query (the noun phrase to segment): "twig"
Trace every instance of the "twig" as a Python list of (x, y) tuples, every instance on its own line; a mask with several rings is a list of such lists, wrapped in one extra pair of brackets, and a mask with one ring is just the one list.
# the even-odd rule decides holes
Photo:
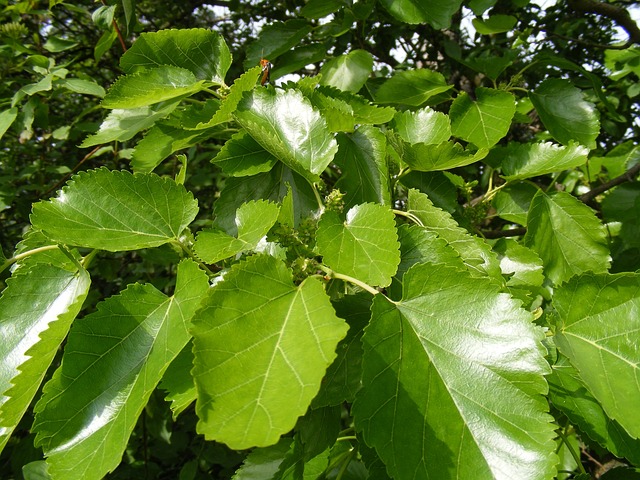
[(44, 192), (43, 196), (47, 195), (52, 191), (56, 189), (63, 183), (75, 172), (79, 169), (81, 165), (95, 154), (103, 145), (99, 145), (86, 155), (81, 160), (75, 167), (53, 186), (45, 192)]
[[(628, 10), (613, 4), (592, 0), (567, 0), (568, 6), (576, 11), (584, 13), (594, 13), (610, 19), (617, 23), (627, 33), (629, 37), (625, 48), (634, 44), (640, 43), (640, 29), (631, 16)], [(609, 46), (608, 48), (617, 48)]]
[(630, 182), (634, 181), (636, 176), (640, 173), (640, 163), (639, 163), (621, 175), (592, 189), (588, 192), (580, 196), (579, 198), (583, 203), (588, 204), (598, 195), (616, 186), (626, 182)]

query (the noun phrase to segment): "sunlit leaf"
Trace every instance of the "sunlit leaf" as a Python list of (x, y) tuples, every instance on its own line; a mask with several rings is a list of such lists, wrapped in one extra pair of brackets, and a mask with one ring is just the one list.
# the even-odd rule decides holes
[(426, 69), (420, 69), (418, 70), (410, 70), (398, 72), (383, 84), (376, 92), (376, 101), (380, 103), (392, 103), (403, 104), (413, 106), (421, 106), (431, 97), (449, 90), (453, 87), (447, 84), (442, 74)]
[(586, 163), (588, 152), (587, 148), (574, 144), (567, 147), (555, 145), (549, 142), (533, 144), (520, 144), (498, 149), (499, 154), (503, 159), (501, 165), (503, 175), (509, 181), (524, 179), (577, 167)]
[(390, 13), (400, 21), (412, 24), (429, 23), (434, 29), (441, 29), (449, 27), (451, 23), (451, 18), (455, 12), (460, 8), (461, 0), (430, 0), (428, 3), (423, 0), (380, 0), (380, 2)]

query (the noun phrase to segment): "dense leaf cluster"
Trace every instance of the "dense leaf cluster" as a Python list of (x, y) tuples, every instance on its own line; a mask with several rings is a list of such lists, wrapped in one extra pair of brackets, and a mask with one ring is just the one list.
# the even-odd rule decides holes
[[(0, 299), (0, 473), (8, 478), (96, 479), (112, 478), (359, 479), (409, 478), (518, 479), (587, 478), (619, 465), (601, 478), (632, 478), (640, 464), (640, 395), (638, 235), (638, 167), (633, 123), (637, 51), (612, 44), (610, 17), (601, 18), (584, 59), (575, 54), (590, 13), (561, 25), (562, 3), (544, 13), (524, 0), (415, 2), (408, 0), (215, 3), (229, 8), (229, 18), (219, 20), (210, 5), (187, 1), (161, 7), (125, 0), (99, 6), (91, 19), (102, 30), (91, 53), (95, 62), (113, 61), (113, 44), (127, 47), (117, 62), (119, 76), (90, 77), (87, 64), (57, 62), (56, 54), (82, 47), (75, 18), (88, 10), (50, 1), (53, 34), (19, 19), (38, 13), (28, 1), (4, 8), (2, 62), (15, 71), (2, 86), (2, 165), (9, 171), (0, 184), (5, 214), (28, 202), (30, 218), (9, 217), (6, 244), (25, 228), (11, 255), (0, 257), (7, 282)], [(63, 126), (36, 117), (56, 105), (58, 91), (74, 91), (78, 118)], [(184, 9), (197, 10), (220, 28), (182, 28)], [(265, 83), (260, 58), (274, 62), (271, 79), (306, 70), (300, 79)], [(269, 20), (242, 54), (237, 52), (255, 25), (249, 21), (251, 11)], [(471, 11), (478, 42), (472, 47), (461, 25)], [(53, 153), (49, 161), (23, 159), (44, 146)], [(25, 193), (38, 171), (37, 200)], [(111, 153), (109, 165), (96, 168), (95, 159)], [(20, 44), (20, 37), (34, 31), (34, 44)], [(404, 48), (406, 61), (391, 53), (393, 45)], [(80, 126), (83, 117), (96, 118), (97, 124)], [(154, 25), (152, 12), (169, 24)]]

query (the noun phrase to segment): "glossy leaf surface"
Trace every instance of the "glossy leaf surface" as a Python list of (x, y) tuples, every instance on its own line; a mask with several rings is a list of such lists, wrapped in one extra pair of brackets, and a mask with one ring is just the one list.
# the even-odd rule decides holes
[(438, 144), (448, 141), (451, 135), (451, 129), (449, 117), (441, 112), (437, 112), (429, 107), (425, 107), (421, 109), (413, 112), (408, 110), (397, 114), (394, 119), (394, 129), (400, 136), (405, 141), (411, 144), (421, 143), (426, 144)]
[(557, 146), (549, 142), (544, 143), (520, 145), (498, 149), (503, 158), (501, 165), (504, 177), (510, 181), (524, 179), (577, 167), (584, 164), (587, 160), (588, 150), (584, 147), (575, 144), (568, 147)]
[(408, 70), (397, 73), (388, 80), (380, 87), (376, 93), (376, 101), (380, 103), (392, 103), (403, 104), (413, 106), (421, 106), (431, 97), (449, 90), (453, 87), (447, 84), (442, 74), (425, 69), (418, 70)]
[(553, 428), (544, 397), (547, 387), (543, 375), (549, 371), (541, 341), (543, 337), (542, 330), (532, 324), (531, 314), (519, 308), (519, 303), (497, 290), (488, 280), (473, 278), (467, 272), (443, 265), (415, 265), (405, 275), (403, 299), (394, 304), (380, 296), (375, 298), (371, 323), (364, 334), (363, 389), (358, 393), (353, 409), (356, 425), (369, 445), (373, 445), (394, 478), (446, 478), (551, 479), (555, 473), (555, 458), (549, 453), (553, 447)]
[(48, 458), (49, 470), (54, 477), (64, 478), (91, 479), (100, 478), (119, 464), (131, 433), (152, 392), (160, 381), (164, 372), (189, 340), (187, 326), (208, 287), (206, 276), (193, 261), (188, 260), (179, 264), (176, 291), (173, 297), (168, 297), (150, 285), (131, 285), (119, 295), (110, 298), (98, 305), (98, 310), (74, 324), (67, 343), (61, 366), (44, 388), (43, 395), (36, 406), (34, 429), (37, 433), (37, 443), (42, 446)]
[(66, 244), (115, 251), (130, 250), (161, 245), (177, 238), (185, 227), (194, 219), (198, 210), (197, 203), (186, 189), (169, 179), (164, 179), (152, 174), (141, 174), (133, 175), (125, 171), (110, 171), (105, 168), (78, 174), (62, 189), (57, 197), (49, 201), (35, 204), (33, 208), (32, 221), (34, 226), (44, 231), (50, 239)]
[(261, 88), (245, 93), (235, 114), (236, 119), (260, 145), (273, 155), (299, 174), (313, 180), (329, 165), (337, 150), (337, 143), (329, 133), (325, 121), (304, 96), (299, 91)]
[(0, 346), (0, 451), (1, 451), (34, 397), (56, 353), (81, 307), (90, 286), (90, 279), (86, 270), (68, 269), (44, 263), (19, 269), (8, 282), (0, 300), (0, 335), (2, 339)]
[(364, 50), (353, 50), (347, 54), (327, 61), (322, 67), (320, 72), (322, 76), (321, 82), (323, 84), (335, 87), (341, 90), (357, 93), (362, 87), (372, 72), (373, 66), (373, 58), (370, 53)]
[(311, 277), (298, 286), (293, 285), (291, 274), (283, 263), (273, 257), (258, 255), (236, 265), (212, 291), (193, 321), (195, 364), (194, 373), (198, 394), (196, 410), (199, 416), (198, 431), (207, 438), (223, 442), (235, 449), (272, 445), (296, 423), (297, 417), (303, 414), (318, 391), (326, 369), (336, 356), (335, 347), (348, 331), (346, 324), (337, 318), (321, 284)]

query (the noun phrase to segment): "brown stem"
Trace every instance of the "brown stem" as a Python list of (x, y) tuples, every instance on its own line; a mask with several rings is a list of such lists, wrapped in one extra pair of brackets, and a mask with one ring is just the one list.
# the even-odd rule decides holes
[(598, 195), (622, 183), (634, 181), (636, 176), (640, 173), (640, 164), (637, 164), (619, 176), (592, 189), (588, 192), (580, 196), (579, 198), (583, 203), (587, 204), (593, 200)]
[(629, 37), (627, 42), (627, 46), (638, 43), (640, 43), (640, 29), (636, 23), (632, 18), (628, 10), (614, 4), (602, 2), (595, 0), (567, 0), (568, 6), (576, 11), (584, 13), (594, 13), (610, 19), (617, 23), (627, 33)]

